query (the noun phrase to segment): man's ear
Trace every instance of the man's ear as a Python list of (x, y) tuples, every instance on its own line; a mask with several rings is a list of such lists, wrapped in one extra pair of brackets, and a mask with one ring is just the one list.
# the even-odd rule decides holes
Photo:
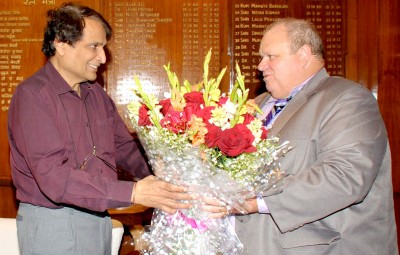
[(308, 45), (304, 45), (299, 49), (298, 53), (302, 62), (305, 64), (307, 64), (312, 56), (312, 51), (310, 46)]
[(53, 43), (56, 50), (56, 54), (60, 54), (58, 55), (62, 56), (66, 53), (65, 52), (66, 43), (60, 41), (56, 38)]

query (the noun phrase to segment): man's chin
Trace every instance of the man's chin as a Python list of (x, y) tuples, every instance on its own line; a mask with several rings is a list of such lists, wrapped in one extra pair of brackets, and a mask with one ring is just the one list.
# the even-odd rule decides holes
[(97, 75), (92, 75), (88, 77), (87, 76), (87, 81), (90, 82), (92, 82), (96, 80), (97, 79)]
[(266, 85), (266, 89), (268, 92), (269, 93), (272, 95), (273, 93), (273, 91), (267, 86)]
[(274, 94), (274, 91), (272, 91), (267, 88), (268, 93), (274, 98), (277, 99), (279, 98), (279, 94), (278, 96), (275, 92)]

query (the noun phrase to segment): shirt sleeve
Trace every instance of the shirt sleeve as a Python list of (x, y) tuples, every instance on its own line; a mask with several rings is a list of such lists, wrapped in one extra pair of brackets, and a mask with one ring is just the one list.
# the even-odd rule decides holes
[(257, 201), (258, 209), (259, 213), (262, 214), (268, 214), (269, 212), (268, 206), (267, 206), (265, 201), (261, 195), (258, 195), (256, 201)]
[(119, 114), (113, 101), (110, 99), (114, 114), (114, 137), (116, 149), (116, 162), (119, 167), (128, 172), (138, 179), (141, 179), (151, 174), (150, 170), (145, 157), (144, 156), (144, 152), (139, 141), (133, 138), (133, 135), (129, 133), (129, 131)]

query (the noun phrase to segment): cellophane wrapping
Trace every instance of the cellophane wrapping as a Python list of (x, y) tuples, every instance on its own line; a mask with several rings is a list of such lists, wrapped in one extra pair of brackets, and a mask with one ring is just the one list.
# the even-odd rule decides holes
[(190, 209), (179, 210), (174, 214), (169, 214), (155, 208), (149, 231), (144, 232), (139, 240), (142, 254), (186, 254), (190, 255), (217, 254), (246, 254), (244, 247), (237, 237), (228, 217), (213, 219), (209, 218), (207, 213), (201, 209), (202, 203), (200, 197), (213, 197), (223, 202), (228, 209), (234, 209), (238, 212), (246, 213), (243, 203), (248, 199), (258, 195), (279, 193), (282, 188), (282, 181), (285, 174), (279, 169), (278, 158), (288, 149), (287, 142), (280, 146), (277, 138), (269, 139), (269, 143), (263, 155), (248, 164), (252, 168), (249, 176), (244, 175), (236, 180), (227, 172), (216, 167), (209, 161), (205, 159), (202, 151), (189, 145), (185, 146), (178, 142), (182, 146), (176, 146), (176, 140), (181, 139), (176, 135), (156, 128), (140, 127), (133, 121), (135, 127), (153, 170), (157, 177), (168, 182), (185, 186), (189, 188), (189, 192), (198, 198), (190, 202), (194, 206)]

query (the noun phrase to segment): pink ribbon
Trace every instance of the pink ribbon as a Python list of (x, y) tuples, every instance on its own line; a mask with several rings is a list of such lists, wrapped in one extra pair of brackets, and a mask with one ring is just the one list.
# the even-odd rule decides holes
[(208, 228), (204, 221), (197, 220), (193, 218), (186, 216), (185, 214), (180, 211), (178, 211), (178, 213), (175, 218), (170, 215), (167, 216), (168, 221), (171, 225), (171, 223), (174, 218), (177, 219), (182, 219), (185, 223), (189, 225), (194, 229), (198, 229), (200, 233), (204, 233)]

